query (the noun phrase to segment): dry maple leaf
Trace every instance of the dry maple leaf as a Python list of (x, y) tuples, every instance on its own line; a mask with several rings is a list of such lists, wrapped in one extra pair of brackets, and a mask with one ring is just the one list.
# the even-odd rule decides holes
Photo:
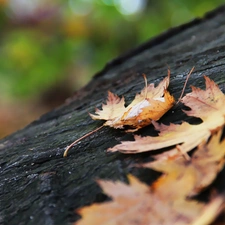
[[(195, 185), (191, 185), (191, 189), (189, 191), (189, 196), (197, 194), (203, 189), (212, 183), (216, 177), (219, 172), (223, 169), (225, 161), (224, 162), (225, 150), (225, 138), (221, 143), (220, 141), (222, 134), (223, 129), (221, 129), (213, 135), (208, 144), (205, 141), (200, 144), (197, 149), (193, 154), (188, 160), (184, 157), (180, 156), (176, 156), (169, 158), (166, 160), (157, 160), (153, 162), (142, 164), (142, 166), (150, 168), (163, 173), (167, 173), (166, 179), (168, 180), (168, 176), (174, 176), (174, 173), (181, 180), (184, 176), (187, 181), (189, 175), (191, 180), (195, 179), (194, 180)], [(165, 186), (165, 179), (162, 175), (156, 183), (155, 181), (155, 185), (159, 186), (163, 184)], [(189, 181), (188, 184), (193, 183)]]
[[(129, 174), (129, 180), (130, 186), (121, 182), (115, 182), (99, 180), (98, 183), (106, 194), (112, 198), (112, 201), (104, 203), (96, 203), (90, 206), (84, 207), (77, 211), (83, 218), (75, 224), (78, 225), (131, 225), (129, 224), (144, 225), (150, 224), (159, 225), (157, 224), (164, 225), (178, 224), (176, 225), (196, 224), (196, 221), (201, 221), (203, 216), (208, 214), (210, 209), (210, 215), (207, 219), (203, 218), (205, 223), (198, 223), (201, 224), (208, 224), (214, 219), (221, 210), (224, 199), (223, 197), (217, 197), (208, 204), (201, 203), (194, 200), (187, 200), (186, 196), (193, 182), (189, 183), (190, 179), (174, 177), (170, 178), (167, 183), (169, 186), (162, 185), (152, 188), (141, 182)], [(175, 179), (179, 179), (180, 183), (178, 187), (176, 185)], [(181, 191), (177, 191), (178, 188), (182, 188)]]
[(154, 87), (154, 84), (147, 85), (147, 80), (144, 74), (145, 88), (141, 92), (141, 93), (136, 95), (133, 101), (126, 107), (123, 105), (125, 104), (124, 97), (120, 98), (114, 94), (109, 91), (108, 96), (107, 103), (102, 105), (102, 110), (96, 109), (96, 115), (90, 114), (91, 118), (95, 120), (106, 120), (106, 122), (101, 126), (80, 138), (68, 146), (64, 152), (64, 157), (67, 156), (68, 150), (75, 144), (82, 139), (97, 131), (103, 127), (108, 126), (121, 129), (125, 126), (129, 126), (134, 129), (126, 130), (127, 131), (132, 132), (136, 131), (141, 128), (150, 124), (152, 120), (156, 121), (162, 117), (174, 104), (175, 100), (174, 99), (167, 90), (169, 84), (170, 76), (170, 72), (168, 69), (168, 76), (161, 81), (157, 87)]
[(139, 95), (138, 93), (132, 102), (126, 107), (124, 106), (125, 102), (123, 97), (121, 98), (108, 91), (108, 99), (106, 103), (102, 105), (102, 110), (96, 109), (96, 115), (90, 114), (91, 118), (95, 120), (106, 120), (104, 126), (108, 126), (121, 129), (125, 126), (129, 126), (135, 129), (129, 131), (133, 132), (141, 128), (150, 124), (152, 120), (157, 120), (161, 118), (173, 105), (175, 101), (168, 91), (166, 90), (169, 84), (170, 74), (168, 70), (168, 76), (161, 81), (157, 87), (154, 87), (154, 84), (147, 85), (147, 81), (145, 75), (144, 77), (146, 85)]
[(129, 180), (130, 186), (121, 182), (115, 182), (99, 180), (98, 183), (106, 194), (112, 198), (112, 201), (104, 203), (99, 203), (79, 209), (77, 212), (82, 216), (82, 219), (74, 224), (79, 225), (99, 224), (104, 225), (127, 225), (131, 224), (142, 225), (150, 224), (159, 225), (168, 225), (172, 224), (183, 225), (207, 225), (214, 221), (217, 216), (224, 208), (224, 196), (216, 196), (208, 203), (199, 202), (188, 198), (194, 194), (198, 194), (204, 188), (210, 185), (223, 167), (224, 163), (225, 147), (225, 140), (220, 142), (223, 129), (218, 130), (220, 131), (214, 133), (208, 143), (202, 142), (192, 156), (188, 161), (184, 157), (178, 156), (166, 160), (156, 161), (141, 165), (163, 173), (150, 187), (142, 183), (129, 174)]
[(156, 122), (152, 122), (155, 128), (155, 129), (159, 131), (159, 136), (155, 137), (145, 137), (135, 136), (135, 141), (127, 141), (117, 145), (107, 151), (119, 151), (125, 153), (135, 153), (161, 149), (162, 148), (176, 145), (180, 145), (175, 148), (162, 154), (158, 157), (167, 157), (182, 153), (188, 152), (189, 151), (200, 144), (203, 141), (207, 141), (210, 136), (212, 131), (216, 130), (224, 124), (225, 108), (225, 96), (220, 90), (216, 84), (211, 80), (208, 77), (204, 76), (206, 84), (206, 90), (202, 90), (196, 87), (192, 87), (192, 92), (183, 97), (182, 102), (192, 110), (186, 111), (185, 112), (187, 115), (196, 117), (201, 118), (203, 122), (198, 125), (192, 125), (188, 123), (184, 122), (181, 125), (171, 124), (169, 126), (161, 124), (161, 125)]

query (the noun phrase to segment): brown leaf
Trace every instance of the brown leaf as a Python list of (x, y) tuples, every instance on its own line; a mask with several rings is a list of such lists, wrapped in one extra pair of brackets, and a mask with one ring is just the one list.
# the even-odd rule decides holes
[[(78, 225), (100, 224), (105, 225), (123, 225), (134, 224), (138, 225), (155, 224), (166, 225), (172, 224), (181, 225), (185, 224), (196, 225), (203, 225), (210, 224), (224, 208), (224, 196), (216, 196), (206, 204), (187, 197), (198, 194), (203, 189), (210, 185), (224, 166), (225, 144), (225, 140), (220, 141), (222, 134), (224, 121), (222, 122), (224, 115), (223, 105), (220, 101), (222, 97), (220, 91), (216, 85), (209, 78), (205, 78), (207, 90), (203, 91), (193, 87), (193, 92), (185, 96), (182, 101), (192, 109), (186, 114), (200, 117), (204, 122), (199, 125), (191, 125), (185, 122), (180, 125), (171, 124), (170, 126), (160, 125), (154, 122), (154, 126), (160, 131), (159, 137), (143, 137), (135, 136), (135, 141), (122, 143), (122, 147), (133, 153), (138, 148), (139, 151), (144, 151), (152, 146), (158, 149), (168, 146), (179, 144), (176, 149), (176, 153), (163, 158), (161, 154), (157, 161), (145, 164), (143, 166), (162, 172), (162, 176), (154, 182), (152, 186), (148, 186), (138, 181), (134, 176), (128, 175), (130, 185), (119, 182), (114, 182), (99, 180), (98, 183), (106, 194), (112, 198), (110, 202), (94, 204), (80, 209), (77, 211), (83, 218), (75, 224)], [(199, 145), (190, 158), (185, 152)], [(213, 122), (211, 116), (216, 116)], [(112, 98), (118, 98), (113, 95)], [(210, 135), (211, 139), (207, 141)]]
[(220, 126), (224, 124), (225, 108), (225, 96), (223, 93), (215, 83), (215, 82), (206, 76), (204, 76), (205, 80), (206, 88), (206, 90), (202, 90), (198, 88), (194, 87), (192, 87), (192, 92), (186, 95), (182, 100), (183, 103), (187, 106), (191, 108), (191, 110), (189, 111), (185, 111), (187, 115), (201, 118), (205, 124), (205, 125), (208, 129), (213, 130)]
[(81, 140), (99, 130), (104, 126), (108, 126), (118, 129), (116, 128), (122, 129), (126, 126), (129, 126), (133, 129), (125, 130), (128, 132), (134, 132), (141, 128), (150, 124), (152, 120), (157, 120), (161, 118), (173, 105), (175, 101), (168, 91), (166, 90), (169, 84), (170, 75), (170, 71), (168, 69), (168, 76), (161, 81), (157, 87), (154, 87), (154, 84), (147, 85), (147, 80), (144, 74), (145, 84), (145, 88), (141, 92), (141, 93), (136, 95), (134, 100), (126, 107), (124, 106), (125, 102), (123, 97), (121, 98), (114, 94), (109, 91), (108, 94), (108, 98), (106, 104), (102, 104), (102, 110), (96, 109), (95, 114), (96, 115), (90, 114), (91, 118), (95, 120), (107, 120), (103, 125), (88, 133), (73, 142), (68, 146), (66, 148), (63, 155), (65, 157), (67, 156), (69, 149)]
[[(181, 180), (184, 176), (186, 180), (189, 176), (190, 178), (186, 185), (185, 190), (189, 188), (188, 192), (185, 193), (189, 196), (195, 195), (199, 193), (203, 189), (212, 183), (218, 174), (224, 166), (225, 146), (225, 139), (221, 143), (220, 140), (222, 133), (222, 128), (218, 132), (213, 135), (209, 143), (203, 142), (199, 145), (197, 149), (189, 160), (181, 156), (177, 156), (169, 158), (165, 160), (158, 160), (148, 163), (142, 165), (145, 167), (151, 168), (153, 169), (166, 174), (164, 177), (160, 177), (159, 180), (154, 185), (161, 186), (161, 181), (162, 179), (165, 186), (165, 179), (170, 179), (170, 176), (175, 176), (180, 178)], [(179, 195), (184, 189), (179, 188)]]
[[(134, 224), (139, 225), (156, 224), (165, 225), (176, 224), (182, 225), (191, 224), (200, 219), (205, 212), (205, 204), (192, 200), (187, 200), (185, 195), (187, 191), (181, 191), (179, 195), (180, 188), (187, 190), (186, 186), (189, 180), (184, 177), (181, 179), (177, 177), (171, 178), (166, 182), (170, 186), (164, 185), (156, 186), (153, 188), (147, 186), (139, 181), (133, 176), (129, 175), (130, 186), (121, 182), (98, 181), (104, 192), (112, 198), (112, 201), (103, 203), (98, 203), (82, 208), (77, 211), (83, 218), (75, 224), (80, 225), (126, 225)], [(220, 212), (222, 204), (224, 200), (223, 197), (210, 201), (209, 205), (213, 207), (213, 212), (209, 218), (205, 219), (206, 223), (214, 218)], [(182, 185), (177, 186), (176, 180), (184, 181)]]
[(152, 122), (155, 127), (155, 129), (159, 131), (159, 136), (155, 137), (145, 137), (135, 136), (135, 141), (131, 141), (123, 142), (107, 150), (109, 151), (119, 151), (125, 153), (135, 153), (161, 149), (169, 146), (180, 145), (158, 156), (167, 158), (178, 154), (187, 152), (197, 146), (203, 141), (207, 141), (210, 136), (212, 131), (217, 130), (224, 124), (225, 108), (224, 101), (225, 103), (225, 97), (216, 84), (211, 80), (205, 76), (206, 86), (206, 90), (202, 90), (198, 88), (192, 87), (192, 92), (186, 95), (181, 101), (186, 105), (192, 109), (189, 111), (185, 111), (187, 115), (201, 118), (204, 121), (198, 125), (191, 125), (185, 122), (180, 125), (171, 124), (168, 126), (154, 122)]
[(141, 128), (150, 124), (152, 120), (157, 120), (161, 118), (173, 105), (175, 101), (173, 97), (169, 94), (170, 93), (166, 90), (169, 84), (170, 74), (168, 71), (168, 76), (161, 81), (157, 87), (154, 87), (154, 84), (147, 85), (146, 77), (144, 77), (146, 82), (146, 87), (142, 90), (140, 94), (137, 94), (132, 102), (126, 107), (124, 105), (124, 98), (121, 99), (116, 95), (108, 91), (108, 98), (107, 103), (102, 105), (102, 110), (96, 109), (96, 115), (90, 114), (91, 118), (95, 120), (106, 120), (104, 125), (112, 127), (121, 129), (125, 126), (129, 126), (135, 129), (129, 130), (129, 131), (133, 132)]
[[(113, 152), (118, 151), (129, 154), (134, 153), (145, 152), (147, 151), (156, 150), (170, 146), (181, 144), (182, 150), (185, 152), (191, 149), (197, 145), (203, 140), (207, 140), (210, 135), (210, 131), (204, 129), (199, 125), (194, 126), (189, 124), (185, 122), (180, 125), (170, 124), (169, 126), (152, 122), (156, 129), (160, 131), (159, 136), (153, 137), (149, 136), (143, 137), (136, 135), (134, 137), (136, 141), (125, 141), (107, 150)], [(176, 148), (174, 150), (175, 154), (180, 153)]]
[(120, 113), (124, 113), (126, 109), (124, 105), (125, 104), (124, 97), (120, 98), (116, 95), (109, 91), (108, 92), (108, 98), (106, 102), (106, 104), (102, 104), (102, 110), (96, 109), (96, 114), (98, 115), (94, 115), (90, 114), (91, 118), (95, 120), (107, 120), (111, 121), (116, 118), (117, 118), (122, 114)]

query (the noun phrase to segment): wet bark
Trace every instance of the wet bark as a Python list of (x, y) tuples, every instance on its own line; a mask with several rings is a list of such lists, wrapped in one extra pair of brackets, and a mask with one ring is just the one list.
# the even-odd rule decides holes
[[(46, 114), (23, 129), (5, 138), (0, 141), (0, 224), (20, 225), (27, 224), (58, 225), (69, 224), (80, 217), (73, 212), (76, 208), (107, 199), (95, 182), (95, 178), (118, 179), (126, 182), (127, 173), (132, 173), (148, 183), (152, 182), (159, 174), (150, 170), (138, 169), (131, 166), (136, 162), (147, 161), (150, 157), (150, 153), (131, 155), (123, 155), (119, 153), (107, 153), (106, 150), (123, 140), (131, 140), (133, 136), (121, 130), (116, 130), (106, 127), (82, 141), (71, 149), (67, 158), (62, 157), (65, 147), (76, 139), (101, 125), (102, 121), (94, 121), (89, 117), (88, 112), (94, 112), (94, 108), (100, 106), (107, 96), (107, 91), (110, 90), (120, 96), (124, 95), (128, 104), (138, 92), (143, 88), (144, 84), (142, 73), (146, 74), (149, 82), (157, 83), (167, 75), (167, 64), (171, 70), (171, 82), (168, 90), (177, 98), (180, 94), (187, 74), (194, 65), (196, 69), (189, 80), (186, 92), (190, 92), (190, 85), (204, 88), (203, 74), (207, 75), (217, 83), (224, 92), (225, 81), (225, 7), (222, 7), (208, 14), (202, 19), (197, 19), (189, 23), (168, 31), (107, 64), (103, 70), (94, 76), (92, 80), (88, 85), (77, 92), (60, 107)], [(181, 104), (172, 109), (160, 120), (164, 123), (188, 120), (181, 110)], [(225, 183), (220, 181), (225, 179), (224, 169), (214, 184), (221, 191), (225, 190)], [(155, 134), (153, 127), (151, 125), (137, 132), (142, 135)]]

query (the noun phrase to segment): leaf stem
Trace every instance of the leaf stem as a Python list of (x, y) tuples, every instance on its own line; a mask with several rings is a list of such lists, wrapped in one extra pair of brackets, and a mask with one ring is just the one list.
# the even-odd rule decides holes
[(147, 83), (147, 79), (145, 74), (142, 74), (145, 82), (145, 100), (147, 97), (147, 92), (148, 92), (147, 88), (148, 84)]
[(183, 96), (187, 83), (188, 80), (190, 76), (195, 68), (196, 67), (192, 67), (192, 68), (188, 74), (183, 87), (181, 94), (176, 104), (178, 104), (181, 100)]
[(87, 137), (96, 132), (105, 126), (105, 124), (103, 124), (103, 125), (99, 127), (92, 131), (91, 131), (83, 136), (76, 140), (68, 146), (66, 148), (64, 152), (63, 157), (66, 157), (68, 154), (69, 149), (75, 145), (77, 143), (83, 139)]

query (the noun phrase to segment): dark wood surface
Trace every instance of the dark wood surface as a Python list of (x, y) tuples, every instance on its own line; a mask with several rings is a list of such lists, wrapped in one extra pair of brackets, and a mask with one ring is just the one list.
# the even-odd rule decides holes
[[(67, 158), (62, 157), (65, 147), (81, 136), (103, 124), (101, 121), (94, 121), (89, 117), (88, 112), (94, 113), (95, 107), (99, 107), (106, 99), (108, 89), (120, 96), (124, 95), (128, 104), (138, 92), (143, 88), (144, 84), (142, 73), (146, 74), (149, 82), (157, 83), (167, 75), (167, 64), (171, 70), (171, 82), (168, 90), (177, 98), (180, 94), (187, 74), (194, 65), (196, 69), (189, 80), (186, 92), (190, 92), (190, 85), (204, 88), (203, 74), (207, 75), (217, 83), (224, 92), (225, 88), (225, 6), (220, 8), (208, 14), (202, 19), (197, 19), (189, 23), (168, 31), (107, 64), (103, 70), (94, 76), (92, 80), (88, 85), (77, 92), (60, 107), (44, 115), (38, 120), (0, 141), (0, 224), (21, 225), (29, 224), (56, 225), (69, 224), (80, 217), (74, 213), (75, 209), (95, 202), (104, 201), (106, 197), (95, 183), (95, 178), (100, 178), (127, 181), (126, 174), (131, 173), (149, 183), (156, 179), (158, 173), (145, 169), (139, 169), (131, 166), (136, 162), (141, 162), (150, 159), (150, 153), (131, 155), (124, 155), (120, 153), (107, 153), (106, 150), (123, 140), (132, 140), (132, 135), (119, 130), (106, 127), (80, 142), (70, 150)], [(181, 105), (170, 110), (160, 121), (164, 123), (177, 122), (187, 119), (181, 110)], [(215, 183), (220, 190), (225, 190), (225, 183), (221, 181), (225, 176), (223, 171)], [(155, 134), (153, 127), (151, 125), (137, 132), (142, 135)]]

